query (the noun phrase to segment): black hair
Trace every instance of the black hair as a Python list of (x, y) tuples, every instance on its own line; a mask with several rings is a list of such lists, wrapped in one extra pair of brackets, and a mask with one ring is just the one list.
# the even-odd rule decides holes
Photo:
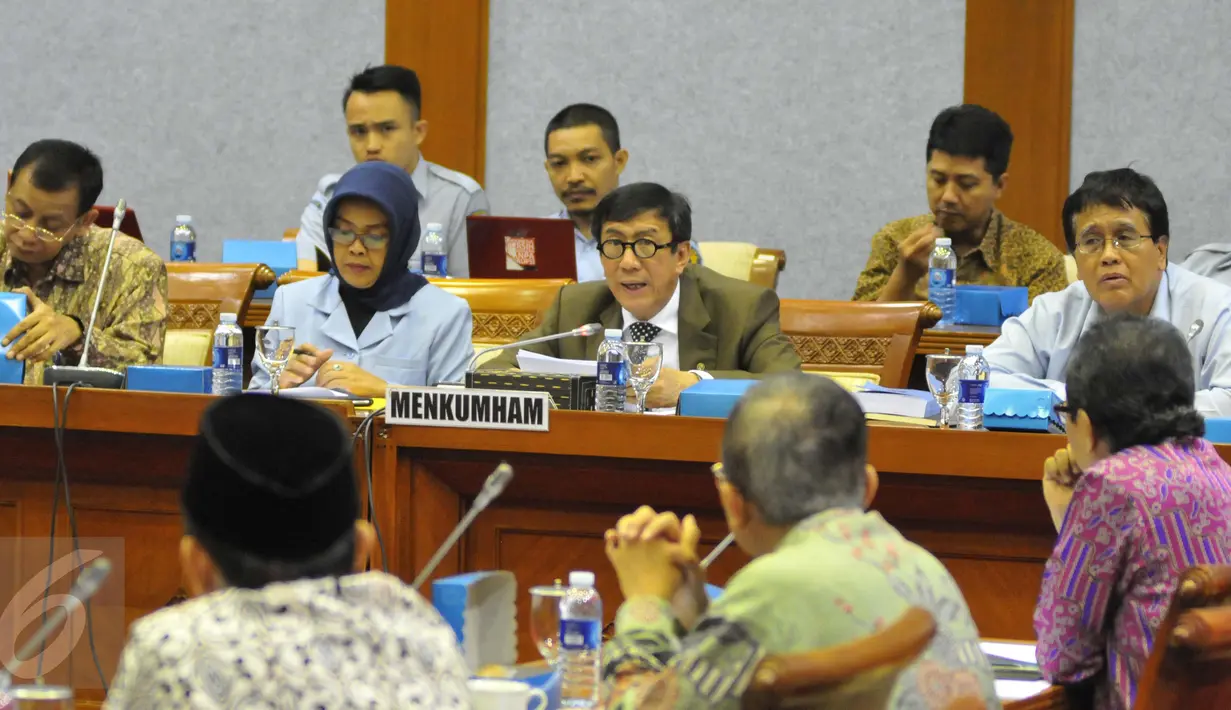
[(1096, 438), (1107, 443), (1112, 452), (1135, 446), (1159, 444), (1167, 440), (1204, 436), (1204, 418), (1195, 410), (1195, 384), (1190, 352), (1184, 337), (1173, 325), (1160, 319), (1120, 312), (1096, 324), (1080, 338), (1069, 360), (1066, 376), (1066, 390), (1071, 411), (1084, 410), (1089, 416)]
[(422, 93), (420, 81), (415, 71), (398, 65), (383, 65), (374, 67), (369, 66), (352, 77), (343, 99), (343, 111), (352, 93), (357, 92), (367, 94), (389, 91), (397, 92), (411, 106), (412, 120), (418, 120), (422, 112)]
[(961, 104), (944, 110), (933, 120), (927, 143), (926, 159), (930, 161), (934, 151), (939, 150), (954, 156), (972, 159), (982, 157), (987, 171), (995, 182), (1007, 171), (1013, 142), (1013, 134), (1009, 125), (1000, 115), (982, 106), (974, 104)]
[(27, 165), (33, 169), (29, 179), (35, 188), (50, 192), (61, 192), (75, 187), (79, 190), (77, 217), (85, 214), (95, 205), (103, 189), (103, 172), (101, 162), (95, 154), (83, 146), (66, 140), (46, 139), (35, 142), (27, 147), (16, 160), (12, 169), (14, 180)]
[(238, 588), (259, 589), (271, 583), (344, 576), (353, 573), (356, 544), (356, 535), (353, 527), (324, 551), (303, 559), (295, 560), (273, 560), (241, 550), (210, 535), (193, 523), (185, 510), (184, 515), (186, 533), (195, 537), (207, 553), (227, 585)]
[(1169, 224), (1168, 209), (1161, 191), (1150, 177), (1126, 167), (1112, 170), (1088, 173), (1079, 188), (1066, 198), (1063, 206), (1062, 215), (1066, 244), (1071, 254), (1076, 248), (1075, 217), (1089, 207), (1098, 205), (1126, 209), (1139, 209), (1144, 213), (1153, 238), (1156, 244), (1169, 239)]
[(603, 226), (608, 222), (625, 222), (647, 212), (655, 212), (665, 220), (671, 233), (671, 251), (675, 252), (679, 244), (691, 241), (691, 206), (684, 196), (656, 183), (641, 182), (619, 187), (606, 195), (596, 206), (592, 215), (592, 233), (600, 244)]
[(735, 407), (726, 425), (722, 447), (724, 477), (746, 498), (755, 505), (768, 525), (791, 525), (829, 508), (862, 508), (866, 493), (867, 427), (863, 411), (853, 396), (829, 378), (799, 372), (770, 376), (750, 390)]
[(580, 103), (568, 106), (556, 114), (549, 122), (545, 131), (544, 146), (545, 154), (547, 150), (547, 142), (551, 133), (563, 129), (591, 125), (598, 126), (605, 141), (613, 154), (620, 150), (620, 139), (618, 125), (615, 118), (608, 110), (593, 104)]

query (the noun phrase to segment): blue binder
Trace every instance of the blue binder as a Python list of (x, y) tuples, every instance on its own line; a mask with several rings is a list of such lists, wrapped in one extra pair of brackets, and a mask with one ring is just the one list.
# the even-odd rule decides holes
[[(27, 297), (22, 294), (5, 292), (0, 294), (0, 339), (26, 317), (28, 309)], [(15, 343), (5, 347), (0, 347), (0, 384), (22, 384), (24, 379), (24, 362), (7, 359), (7, 352)]]

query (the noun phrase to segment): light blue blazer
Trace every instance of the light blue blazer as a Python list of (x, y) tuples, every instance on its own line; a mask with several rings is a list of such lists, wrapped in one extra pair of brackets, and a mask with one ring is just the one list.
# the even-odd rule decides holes
[[(390, 310), (376, 312), (360, 336), (356, 337), (338, 290), (337, 276), (326, 275), (280, 287), (276, 290), (267, 324), (295, 327), (295, 345), (310, 344), (322, 349), (333, 349), (333, 360), (354, 362), (361, 368), (393, 385), (411, 386), (463, 381), (467, 366), (474, 353), (472, 343), (472, 314), (467, 301), (430, 284), (423, 287), (408, 302)], [(269, 389), (269, 374), (257, 356), (253, 356), (250, 389)], [(304, 385), (315, 386), (315, 376)]]
[[(1170, 322), (1186, 337), (1196, 329), (1189, 343), (1196, 388), (1195, 407), (1206, 417), (1231, 417), (1231, 288), (1171, 263), (1164, 273), (1150, 316)], [(1024, 314), (1004, 321), (999, 338), (983, 352), (993, 371), (1058, 382), (1064, 381), (1070, 355), (1081, 335), (1103, 318), (1103, 311), (1093, 300), (1080, 280), (1063, 290), (1037, 296)], [(1198, 320), (1202, 322), (1199, 331), (1193, 326)]]

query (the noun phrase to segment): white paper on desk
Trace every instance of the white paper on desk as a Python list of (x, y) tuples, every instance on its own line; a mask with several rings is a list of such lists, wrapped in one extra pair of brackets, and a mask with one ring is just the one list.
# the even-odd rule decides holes
[(573, 360), (556, 358), (524, 350), (520, 350), (517, 355), (518, 365), (521, 371), (531, 373), (573, 375), (597, 377), (597, 362), (586, 360)]
[(1000, 389), (1018, 389), (1031, 390), (1046, 389), (1051, 391), (1062, 400), (1067, 400), (1065, 383), (1052, 380), (1039, 379), (1024, 375), (998, 372), (991, 372), (988, 387)]
[(1047, 690), (1052, 685), (1045, 680), (1032, 681), (995, 679), (994, 688), (999, 700), (1004, 701), (1025, 699), (1039, 694)]
[(981, 641), (979, 645), (985, 654), (997, 656), (1022, 663), (1036, 664), (1036, 644)]
[(369, 399), (365, 397), (357, 397), (346, 392), (321, 387), (309, 386), (305, 387), (284, 388), (279, 390), (279, 396), (298, 399), (338, 400)]

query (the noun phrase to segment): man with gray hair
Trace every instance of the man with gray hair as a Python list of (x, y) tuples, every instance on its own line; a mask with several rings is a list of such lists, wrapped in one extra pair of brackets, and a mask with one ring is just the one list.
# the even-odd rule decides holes
[(604, 653), (604, 677), (612, 686), (612, 708), (737, 708), (759, 661), (768, 654), (803, 652), (849, 642), (874, 633), (915, 605), (928, 610), (937, 621), (937, 635), (919, 660), (898, 679), (890, 708), (942, 708), (958, 698), (981, 697), (989, 708), (998, 708), (990, 665), (978, 644), (978, 631), (956, 583), (936, 557), (906, 539), (877, 513), (866, 510), (876, 492), (878, 476), (866, 459), (867, 428), (856, 399), (831, 380), (814, 375), (793, 373), (772, 376), (748, 392), (732, 413), (725, 430), (721, 463), (714, 466), (716, 487), (729, 528), (752, 561), (731, 578), (723, 594), (707, 609), (696, 555), (700, 532), (694, 519), (643, 507), (606, 532), (606, 552), (617, 574), (625, 600), (616, 615), (616, 633)]

